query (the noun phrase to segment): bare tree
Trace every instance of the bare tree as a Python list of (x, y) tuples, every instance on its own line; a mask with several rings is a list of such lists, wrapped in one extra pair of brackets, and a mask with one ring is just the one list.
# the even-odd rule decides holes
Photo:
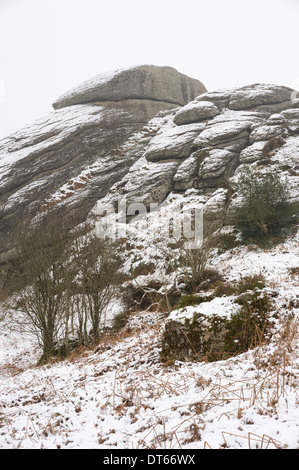
[(214, 242), (214, 233), (209, 233), (198, 247), (194, 248), (190, 248), (188, 244), (183, 242), (179, 246), (178, 266), (179, 266), (186, 289), (190, 292), (196, 292), (196, 291), (204, 279), (207, 273), (207, 266), (211, 258)]
[(8, 305), (18, 311), (18, 323), (22, 325), (23, 330), (34, 334), (43, 348), (43, 358), (47, 359), (53, 354), (54, 344), (63, 326), (68, 303), (68, 287), (70, 282), (67, 243), (66, 231), (63, 229), (61, 221), (54, 216), (48, 216), (42, 222), (33, 228), (25, 227), (19, 232), (16, 254), (10, 270), (10, 290), (12, 294), (9, 298)]
[(120, 259), (118, 251), (118, 245), (108, 239), (102, 239), (95, 236), (86, 236), (77, 240), (74, 246), (73, 259), (77, 272), (75, 289), (80, 295), (77, 299), (77, 308), (79, 324), (79, 334), (86, 342), (87, 330), (87, 324), (91, 325), (91, 335), (94, 343), (97, 343), (101, 335), (101, 329), (105, 324), (105, 318), (107, 307), (113, 299), (116, 294), (122, 279), (120, 272)]

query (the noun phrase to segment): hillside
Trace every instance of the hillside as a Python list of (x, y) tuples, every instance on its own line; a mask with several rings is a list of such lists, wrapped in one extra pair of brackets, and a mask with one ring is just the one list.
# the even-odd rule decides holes
[[(34, 336), (22, 333), (15, 325), (22, 323), (24, 312), (0, 306), (0, 448), (61, 448), (144, 449), (298, 449), (299, 333), (299, 242), (298, 219), (299, 185), (299, 101), (295, 90), (272, 84), (255, 84), (229, 90), (207, 91), (202, 83), (167, 67), (142, 66), (94, 78), (57, 99), (52, 114), (0, 142), (1, 286), (5, 289), (7, 267), (15, 255), (17, 225), (22, 221), (28, 228), (48, 212), (55, 212), (61, 222), (66, 221), (69, 230), (86, 223), (90, 231), (116, 237), (121, 248), (121, 261), (117, 269), (125, 278), (117, 295), (108, 304), (101, 323), (102, 333), (97, 345), (83, 344), (64, 358), (55, 357), (45, 364), (36, 365), (44, 351)], [(262, 178), (270, 173), (287, 182), (287, 207), (292, 211), (290, 219), (278, 234), (274, 231), (283, 221), (283, 212), (266, 235), (246, 240), (237, 222), (242, 200), (239, 183), (245, 168)], [(191, 273), (197, 250), (191, 250), (193, 258), (182, 259), (182, 225), (187, 236), (212, 239), (199, 281)], [(254, 333), (245, 347), (242, 342), (247, 326), (237, 315), (245, 311), (254, 316)], [(191, 228), (190, 212), (200, 211), (198, 233)], [(227, 347), (232, 320), (242, 321)], [(78, 331), (75, 317), (72, 335)], [(267, 316), (261, 326), (259, 314)]]
[(232, 281), (240, 275), (240, 263), (246, 273), (263, 271), (272, 289), (277, 291), (276, 306), (282, 317), (291, 313), (295, 315), (286, 332), (278, 321), (270, 344), (224, 361), (208, 363), (202, 362), (178, 362), (170, 366), (161, 364), (159, 357), (164, 321), (164, 315), (156, 313), (139, 312), (132, 316), (124, 331), (115, 336), (104, 338), (96, 349), (82, 351), (63, 361), (36, 368), (35, 364), (41, 352), (34, 342), (26, 341), (10, 331), (8, 318), (1, 328), (1, 429), (0, 436), (1, 448), (42, 448), (181, 449), (218, 449), (226, 446), (231, 449), (265, 448), (298, 448), (298, 385), (299, 362), (298, 339), (298, 308), (291, 308), (292, 301), (299, 298), (299, 281), (290, 274), (290, 268), (298, 265), (298, 237), (268, 253), (249, 251), (245, 248), (232, 250), (221, 258), (221, 267)]

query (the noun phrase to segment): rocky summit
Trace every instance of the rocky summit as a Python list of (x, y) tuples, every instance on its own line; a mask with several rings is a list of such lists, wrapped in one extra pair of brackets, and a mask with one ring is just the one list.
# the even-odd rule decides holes
[(114, 101), (121, 101), (129, 99), (135, 99), (164, 102), (172, 105), (175, 104), (179, 106), (184, 105), (206, 90), (202, 83), (183, 74), (179, 73), (172, 67), (160, 67), (149, 65), (137, 66), (97, 76), (68, 92), (56, 100), (53, 104), (54, 109), (56, 109), (77, 104), (84, 104), (93, 102)]
[(9, 258), (14, 245), (14, 231), (20, 221), (29, 222), (38, 215), (50, 210), (63, 210), (70, 225), (98, 215), (106, 204), (115, 203), (119, 197), (126, 197), (128, 202), (161, 204), (174, 194), (197, 196), (204, 205), (206, 221), (218, 219), (225, 213), (230, 221), (233, 216), (235, 200), (230, 198), (230, 184), (244, 164), (269, 168), (289, 177), (292, 201), (299, 201), (299, 101), (296, 91), (283, 86), (267, 84), (255, 84), (229, 90), (208, 91), (200, 81), (186, 76), (169, 67), (144, 65), (97, 76), (63, 95), (54, 102), (54, 112), (0, 141), (0, 252), (2, 262)]

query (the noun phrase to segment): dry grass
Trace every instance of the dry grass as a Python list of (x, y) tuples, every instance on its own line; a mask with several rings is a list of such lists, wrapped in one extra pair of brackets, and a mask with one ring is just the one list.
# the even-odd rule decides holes
[[(43, 393), (33, 394), (35, 386), (34, 380), (23, 386), (29, 400), (16, 403), (0, 403), (0, 428), (8, 428), (11, 436), (17, 440), (15, 426), (20, 416), (26, 419), (22, 439), (29, 439), (34, 443), (46, 441), (49, 436), (63, 436), (67, 446), (70, 431), (65, 421), (66, 415), (49, 412), (47, 419), (40, 423), (33, 418), (29, 408), (41, 402), (60, 404), (69, 403), (78, 387), (79, 393), (86, 386), (100, 388), (101, 381), (106, 375), (110, 377), (110, 387), (96, 407), (95, 424), (99, 447), (112, 445), (115, 428), (113, 423), (109, 432), (100, 426), (105, 417), (113, 422), (124, 419), (128, 424), (128, 430), (123, 431), (127, 444), (132, 447), (132, 429), (134, 429), (134, 446), (139, 449), (175, 449), (193, 446), (205, 449), (216, 448), (206, 433), (212, 419), (217, 425), (220, 440), (217, 448), (280, 449), (284, 447), (283, 442), (257, 428), (253, 429), (256, 415), (273, 421), (279, 416), (281, 400), (287, 401), (289, 396), (299, 391), (299, 379), (292, 371), (295, 347), (298, 341), (298, 321), (291, 314), (279, 325), (270, 345), (265, 345), (240, 357), (234, 357), (222, 363), (222, 375), (206, 377), (201, 368), (194, 363), (177, 363), (167, 366), (161, 364), (157, 352), (163, 322), (158, 319), (155, 324), (143, 324), (138, 333), (130, 330), (130, 325), (114, 334), (105, 335), (96, 349), (81, 351), (81, 356), (75, 354), (66, 361), (71, 364), (76, 360), (83, 373), (71, 383), (69, 390), (58, 388), (52, 379), (43, 377)], [(235, 371), (247, 360), (254, 372), (243, 379), (235, 379)], [(85, 405), (79, 397), (75, 404), (75, 413), (79, 417)], [(101, 362), (102, 354), (108, 354), (117, 360), (109, 363)], [(94, 364), (94, 373), (88, 375), (84, 368), (86, 364)], [(229, 423), (240, 422), (238, 427), (228, 427)], [(35, 381), (39, 381), (38, 370)]]
[(248, 432), (247, 436), (240, 435), (232, 433), (226, 432), (222, 432), (224, 443), (222, 447), (225, 448), (229, 448), (229, 437), (232, 437), (243, 440), (245, 439), (247, 442), (247, 449), (267, 449), (271, 448), (282, 449), (283, 447), (281, 442), (271, 437), (264, 434), (260, 436), (256, 434)]

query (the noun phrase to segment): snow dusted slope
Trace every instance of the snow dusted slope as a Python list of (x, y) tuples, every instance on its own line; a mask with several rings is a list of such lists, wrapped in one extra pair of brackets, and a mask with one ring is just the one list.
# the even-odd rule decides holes
[[(299, 339), (295, 329), (299, 312), (299, 284), (289, 268), (299, 267), (298, 234), (286, 243), (266, 253), (261, 250), (249, 251), (246, 247), (237, 248), (222, 255), (220, 268), (231, 282), (248, 273), (263, 272), (271, 288), (276, 291), (276, 306), (281, 315), (292, 315), (287, 336), (279, 320), (270, 344), (225, 361), (184, 363), (177, 362), (173, 365), (162, 365), (159, 359), (160, 341), (164, 326), (164, 315), (151, 312), (139, 312), (132, 316), (122, 334), (104, 338), (99, 347), (63, 361), (34, 369), (34, 361), (38, 358), (39, 350), (29, 352), (29, 344), (23, 340), (13, 343), (8, 341), (9, 330), (7, 325), (3, 326), (0, 333), (1, 351), (5, 345), (6, 351), (2, 358), (0, 390), (0, 448), (47, 448), (76, 449), (80, 448), (115, 449), (249, 449), (296, 449), (299, 444)], [(25, 371), (21, 372), (15, 366), (17, 361)], [(19, 356), (23, 351), (23, 361)]]

